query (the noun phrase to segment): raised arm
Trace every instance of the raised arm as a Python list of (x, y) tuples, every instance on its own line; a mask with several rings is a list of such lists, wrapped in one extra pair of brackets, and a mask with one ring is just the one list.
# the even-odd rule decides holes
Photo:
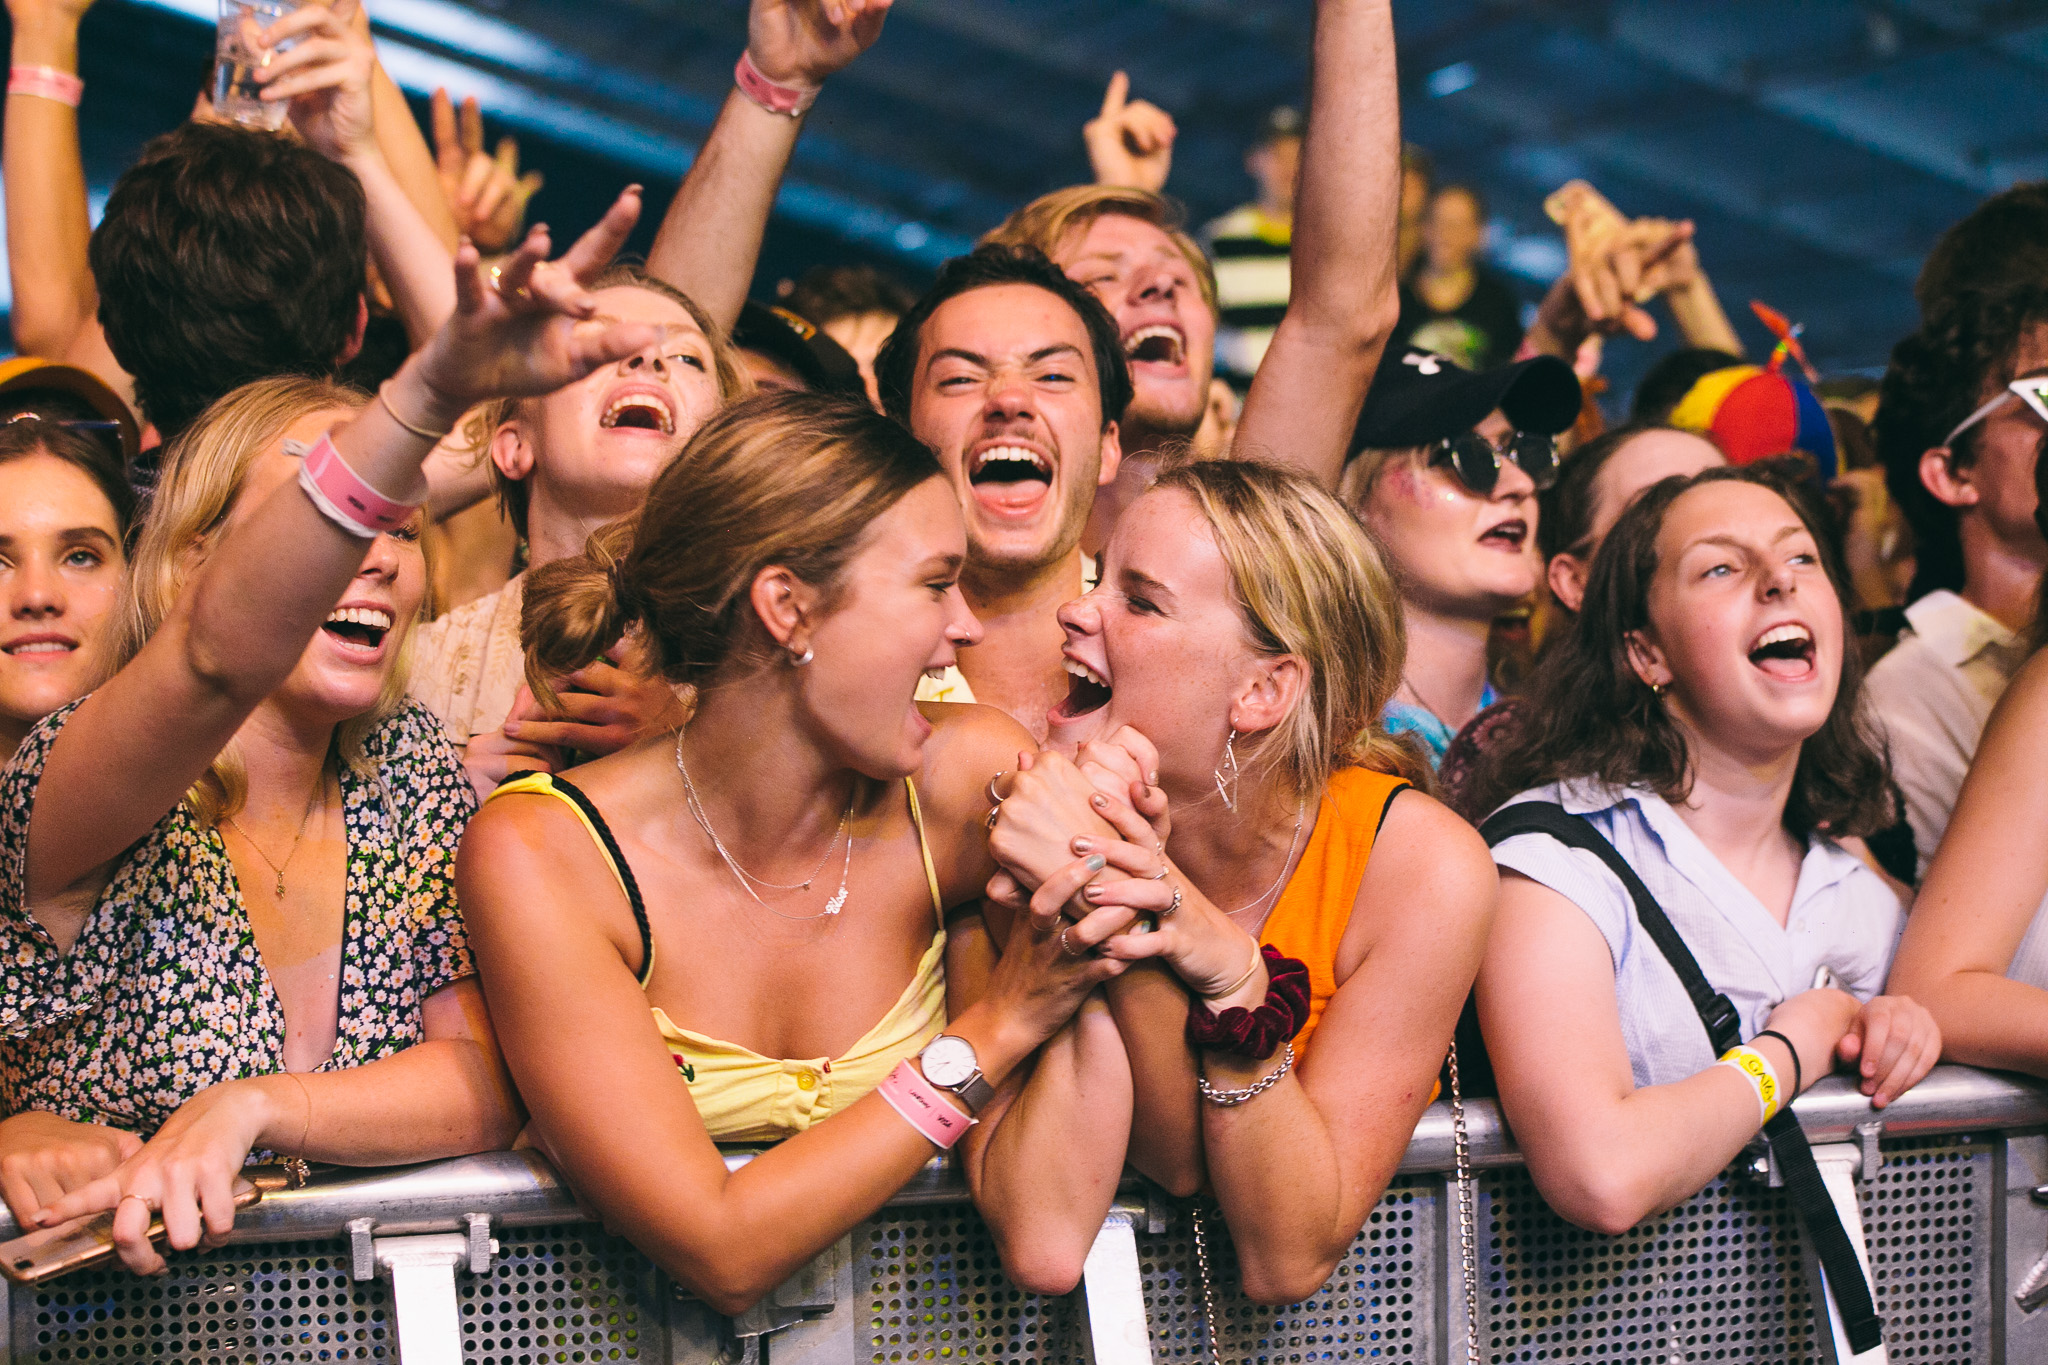
[(1943, 1032), (1947, 1058), (1969, 1064), (2048, 1075), (2048, 992), (2006, 974), (2048, 891), (2048, 841), (2017, 833), (2042, 829), (2048, 810), (2048, 651), (2041, 651), (2020, 671), (1992, 714), (1941, 843), (1923, 880), (1894, 963), (1889, 989), (1916, 998), (1933, 1013)]
[[(252, 470), (246, 496), (201, 548), (204, 558), (166, 620), (134, 659), (81, 706), (56, 741), (37, 792), (28, 839), (28, 903), (33, 906), (74, 884), (143, 836), (200, 776), (259, 703), (281, 684), (364, 560), (369, 543), (316, 508), (278, 456)], [(631, 190), (558, 262), (546, 263), (550, 245), (544, 231), (531, 234), (492, 287), (473, 249), (465, 248), (456, 261), (457, 310), (426, 347), (411, 356), (385, 390), (408, 423), (449, 429), (471, 404), (491, 395), (547, 393), (651, 342), (654, 332), (644, 325), (596, 322), (594, 298), (583, 285), (611, 260), (638, 215), (637, 190)], [(331, 434), (338, 456), (362, 481), (398, 502), (418, 504), (427, 494), (420, 467), (432, 445), (378, 401)]]
[(16, 349), (23, 354), (82, 364), (127, 396), (132, 395), (132, 382), (107, 351), (96, 320), (97, 293), (87, 254), (90, 226), (76, 110), (63, 96), (63, 76), (75, 77), (78, 64), (78, 28), (92, 0), (7, 0), (13, 29), (11, 59), (14, 66), (48, 68), (40, 79), (48, 94), (24, 93), (8, 95), (0, 167), (6, 190), (7, 254), (13, 301), (10, 318)]
[[(735, 87), (671, 204), (649, 254), (647, 270), (693, 298), (722, 329), (731, 330), (746, 299), (777, 190), (801, 129), (803, 116), (772, 112)], [(747, 57), (766, 80), (814, 96), (826, 78), (853, 60), (879, 36), (890, 0), (752, 0)]]
[(1334, 488), (1369, 385), (1399, 315), (1395, 244), (1400, 192), (1399, 104), (1389, 0), (1319, 0), (1315, 29), (1311, 102), (1292, 239), (1289, 304), (1251, 386), (1237, 430), (1236, 450), (1298, 467)]
[[(342, 0), (333, 8), (312, 4), (285, 16), (257, 39), (266, 48), (297, 40), (258, 74), (268, 98), (290, 98), (292, 121), (311, 146), (353, 172), (365, 190), (370, 250), (415, 347), (423, 346), (455, 309), (450, 250), (443, 233), (425, 217), (392, 168), (378, 129), (381, 106), (374, 94), (377, 64), (366, 24), (354, 22), (359, 12), (353, 0)], [(396, 114), (410, 126), (412, 117), (401, 101)]]

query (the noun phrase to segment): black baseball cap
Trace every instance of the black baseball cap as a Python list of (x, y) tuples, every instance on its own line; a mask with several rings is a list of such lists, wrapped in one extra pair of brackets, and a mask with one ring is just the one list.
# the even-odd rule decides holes
[(1497, 408), (1517, 430), (1552, 436), (1571, 428), (1581, 408), (1581, 386), (1571, 366), (1558, 357), (1543, 355), (1482, 371), (1468, 371), (1444, 356), (1409, 346), (1386, 353), (1370, 387), (1355, 432), (1351, 449), (1397, 449), (1425, 445), (1471, 431)]
[(735, 347), (764, 354), (800, 377), (811, 392), (844, 394), (865, 399), (866, 390), (856, 361), (844, 348), (814, 324), (785, 308), (747, 301), (730, 336)]

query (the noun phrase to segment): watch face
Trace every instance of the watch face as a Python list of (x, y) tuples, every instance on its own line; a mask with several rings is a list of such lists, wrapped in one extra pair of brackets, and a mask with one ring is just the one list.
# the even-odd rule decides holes
[(942, 1087), (958, 1086), (968, 1081), (977, 1068), (977, 1058), (973, 1048), (966, 1040), (952, 1035), (941, 1035), (925, 1048), (919, 1058), (922, 1071), (929, 1082)]

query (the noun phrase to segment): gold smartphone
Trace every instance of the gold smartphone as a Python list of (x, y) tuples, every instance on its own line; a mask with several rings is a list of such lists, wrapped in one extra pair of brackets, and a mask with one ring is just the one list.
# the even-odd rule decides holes
[[(33, 1232), (0, 1244), (0, 1273), (16, 1284), (35, 1285), (115, 1258), (113, 1232), (114, 1210), (83, 1215), (66, 1223)], [(238, 1178), (233, 1188), (235, 1209), (240, 1209), (261, 1200), (263, 1189), (246, 1178)], [(160, 1245), (166, 1233), (160, 1213), (153, 1216), (148, 1231), (149, 1240)]]

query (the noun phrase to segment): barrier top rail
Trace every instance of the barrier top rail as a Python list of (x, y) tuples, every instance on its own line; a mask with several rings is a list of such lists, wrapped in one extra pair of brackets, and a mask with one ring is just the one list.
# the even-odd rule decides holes
[[(540, 1152), (527, 1150), (483, 1154), (407, 1167), (325, 1171), (304, 1189), (278, 1191), (240, 1212), (228, 1241), (242, 1243), (346, 1236), (355, 1220), (372, 1218), (379, 1236), (461, 1231), (469, 1214), (487, 1210), (496, 1226), (515, 1228), (595, 1220)], [(1879, 1112), (1845, 1078), (1827, 1077), (1794, 1103), (1801, 1124), (1814, 1144), (1856, 1140), (1858, 1126), (1879, 1122), (1886, 1138), (2048, 1126), (2048, 1086), (2031, 1079), (1942, 1065), (1892, 1105)], [(1448, 1103), (1432, 1103), (1418, 1125), (1399, 1170), (1405, 1174), (1453, 1170), (1453, 1127)], [(1495, 1103), (1475, 1099), (1465, 1105), (1472, 1163), (1479, 1167), (1514, 1166), (1522, 1161)], [(968, 1197), (964, 1180), (951, 1162), (937, 1157), (890, 1201), (892, 1207), (963, 1203)], [(0, 1208), (0, 1241), (18, 1234), (12, 1217)], [(759, 1149), (728, 1151), (726, 1163), (736, 1170)]]

